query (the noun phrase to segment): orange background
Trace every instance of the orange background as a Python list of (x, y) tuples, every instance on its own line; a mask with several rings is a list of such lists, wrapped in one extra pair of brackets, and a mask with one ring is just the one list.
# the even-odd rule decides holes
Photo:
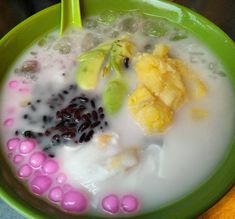
[(196, 219), (235, 219), (235, 186), (233, 186), (233, 187), (220, 201), (207, 211)]

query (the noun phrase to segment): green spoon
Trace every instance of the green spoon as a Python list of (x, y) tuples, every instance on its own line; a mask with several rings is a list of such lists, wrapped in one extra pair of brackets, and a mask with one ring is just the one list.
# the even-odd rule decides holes
[(66, 30), (67, 28), (71, 27), (82, 28), (82, 24), (80, 8), (80, 1), (78, 0), (61, 0), (61, 20), (60, 35), (62, 36)]

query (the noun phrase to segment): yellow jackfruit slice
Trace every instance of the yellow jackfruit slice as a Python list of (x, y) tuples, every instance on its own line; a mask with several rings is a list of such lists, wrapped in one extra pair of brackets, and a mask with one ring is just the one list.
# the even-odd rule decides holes
[(171, 109), (164, 104), (161, 100), (156, 98), (144, 87), (138, 87), (132, 94), (128, 99), (128, 107), (130, 112), (132, 116), (148, 135), (156, 132), (162, 132), (171, 124), (172, 120), (173, 113)]
[(202, 120), (207, 118), (208, 116), (208, 112), (206, 110), (200, 109), (198, 109), (194, 108), (196, 109), (191, 109), (190, 114), (191, 114), (191, 118), (194, 120)]
[(168, 47), (161, 45), (154, 50), (153, 54), (144, 54), (140, 59), (139, 57), (135, 66), (135, 70), (137, 74), (138, 80), (149, 90), (157, 97), (161, 99), (165, 104), (173, 109), (177, 109), (182, 105), (187, 98), (187, 94), (185, 86), (183, 80), (183, 76), (185, 73), (185, 68), (181, 65), (184, 65), (180, 61), (176, 59), (172, 59), (168, 57), (168, 51), (169, 51)]
[[(172, 122), (174, 112), (178, 109), (190, 98), (198, 99), (206, 95), (207, 89), (203, 82), (194, 74), (189, 74), (186, 65), (180, 60), (169, 57), (169, 48), (164, 45), (157, 45), (152, 54), (146, 54), (146, 53), (139, 55), (136, 59), (135, 70), (139, 81), (141, 85), (128, 97), (128, 109), (132, 116), (147, 134), (165, 131), (167, 127), (169, 127)], [(206, 118), (208, 113), (205, 111), (197, 109), (192, 109), (191, 114), (192, 118), (196, 120)]]
[(196, 81), (195, 79), (195, 86), (194, 99), (198, 100), (205, 96), (207, 93), (207, 88), (203, 82), (201, 80), (197, 79)]

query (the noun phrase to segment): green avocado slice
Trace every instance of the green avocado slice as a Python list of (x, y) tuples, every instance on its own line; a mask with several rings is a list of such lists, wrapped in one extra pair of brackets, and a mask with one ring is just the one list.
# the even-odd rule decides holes
[(127, 93), (127, 86), (124, 80), (120, 79), (114, 79), (109, 81), (105, 89), (103, 97), (103, 103), (104, 107), (108, 114), (113, 115), (117, 113), (121, 107), (123, 103), (123, 101)]
[(85, 53), (78, 57), (79, 67), (76, 73), (76, 81), (80, 88), (84, 89), (85, 90), (91, 90), (96, 88), (97, 81), (98, 79), (99, 73), (106, 57), (108, 54), (112, 44), (104, 44), (91, 51), (89, 51)]
[(133, 51), (133, 44), (128, 41), (128, 39), (120, 39), (122, 40), (117, 40), (113, 43), (110, 54), (110, 64), (115, 73), (115, 76), (110, 80), (106, 86), (103, 96), (103, 103), (105, 110), (109, 113), (107, 114), (113, 115), (117, 113), (120, 109), (127, 94), (128, 90), (127, 84), (126, 84), (124, 76), (123, 67), (123, 59), (126, 57), (130, 58), (132, 55)]

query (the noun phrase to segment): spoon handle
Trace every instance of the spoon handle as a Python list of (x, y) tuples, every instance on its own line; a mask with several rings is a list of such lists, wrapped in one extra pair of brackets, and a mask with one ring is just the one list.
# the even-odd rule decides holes
[(82, 24), (80, 8), (80, 1), (78, 0), (61, 0), (61, 20), (60, 35), (62, 36), (67, 28), (69, 27), (73, 27), (82, 28)]

